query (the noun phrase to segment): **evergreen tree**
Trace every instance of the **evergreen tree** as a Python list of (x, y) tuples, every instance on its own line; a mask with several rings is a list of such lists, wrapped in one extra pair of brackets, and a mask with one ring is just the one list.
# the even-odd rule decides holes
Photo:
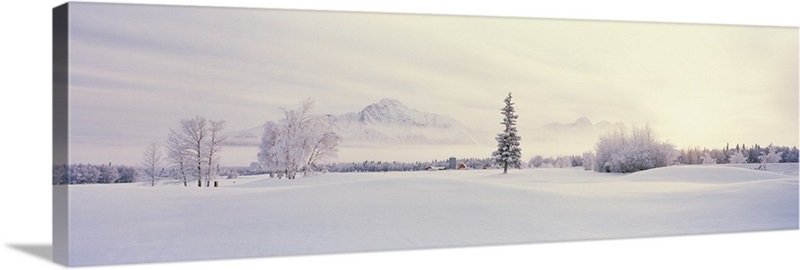
[(503, 167), (503, 173), (506, 174), (509, 166), (519, 168), (521, 168), (521, 151), (520, 144), (521, 138), (518, 134), (516, 126), (516, 120), (519, 116), (515, 114), (514, 104), (511, 100), (512, 96), (510, 92), (504, 101), (505, 105), (501, 112), (504, 117), (501, 123), (504, 127), (503, 132), (496, 137), (498, 149), (493, 152), (492, 156), (497, 164)]

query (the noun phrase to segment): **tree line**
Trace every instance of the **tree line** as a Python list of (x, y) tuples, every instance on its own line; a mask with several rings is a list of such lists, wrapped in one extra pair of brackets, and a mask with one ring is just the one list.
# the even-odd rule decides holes
[(132, 166), (116, 165), (108, 164), (95, 165), (89, 164), (73, 164), (67, 165), (65, 164), (53, 166), (53, 185), (79, 184), (118, 183), (126, 183), (135, 182), (139, 177), (139, 172), (138, 168)]
[(676, 162), (680, 164), (712, 164), (745, 163), (799, 163), (800, 151), (797, 147), (779, 146), (775, 146), (771, 144), (764, 148), (758, 144), (754, 144), (748, 147), (744, 144), (737, 144), (732, 147), (728, 144), (724, 147), (711, 149), (707, 148), (691, 147), (681, 150)]
[[(447, 168), (449, 164), (449, 160), (435, 160), (428, 162), (409, 162), (387, 161), (373, 161), (332, 163), (324, 166), (324, 170), (331, 172), (386, 172), (409, 171), (420, 171), (427, 170), (431, 168)], [(462, 164), (469, 169), (484, 169), (497, 168), (494, 158), (464, 158), (460, 159), (456, 159), (456, 164)]]
[(566, 168), (583, 166), (585, 170), (592, 170), (600, 172), (617, 172), (626, 173), (673, 165), (710, 164), (776, 163), (797, 163), (800, 152), (797, 147), (779, 146), (770, 145), (766, 147), (755, 144), (749, 147), (744, 144), (737, 144), (732, 147), (727, 143), (725, 147), (711, 149), (707, 148), (691, 147), (679, 150), (667, 142), (659, 141), (650, 127), (646, 126), (641, 128), (633, 127), (632, 131), (627, 131), (624, 127), (600, 137), (595, 148), (596, 152), (587, 152), (581, 155), (559, 156), (555, 158), (551, 157), (546, 158), (539, 155), (535, 156), (529, 160), (528, 166), (535, 168)]

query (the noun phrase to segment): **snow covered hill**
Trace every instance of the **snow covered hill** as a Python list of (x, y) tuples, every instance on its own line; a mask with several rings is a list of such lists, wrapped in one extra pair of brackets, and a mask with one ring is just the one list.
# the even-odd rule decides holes
[[(658, 168), (637, 172), (625, 177), (641, 181), (657, 181), (705, 183), (728, 183), (787, 178), (787, 174), (744, 168), (716, 165), (683, 165), (679, 166), (674, 166)], [(784, 164), (797, 166), (796, 162), (791, 164)], [(777, 167), (778, 164), (769, 164)]]

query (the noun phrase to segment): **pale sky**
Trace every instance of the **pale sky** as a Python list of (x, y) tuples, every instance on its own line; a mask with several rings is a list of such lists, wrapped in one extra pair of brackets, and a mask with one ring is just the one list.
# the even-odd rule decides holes
[(720, 148), (727, 143), (798, 145), (798, 29), (789, 27), (761, 27), (468, 17), (245, 9), (231, 9), (71, 3), (70, 36), (70, 132), (75, 162), (98, 162), (88, 155), (80, 154), (82, 146), (94, 153), (112, 146), (128, 146), (137, 161), (148, 141), (164, 140), (169, 129), (175, 127), (180, 119), (199, 115), (228, 121), (227, 132), (250, 128), (280, 117), (278, 107), (291, 107), (306, 97), (317, 101), (316, 113), (341, 114), (358, 110), (383, 98), (394, 98), (418, 110), (450, 115), (476, 129), (500, 129), (502, 100), (508, 92), (513, 92), (521, 130), (553, 122), (570, 122), (584, 115), (592, 120), (651, 125), (660, 137), (681, 148), (692, 146)]

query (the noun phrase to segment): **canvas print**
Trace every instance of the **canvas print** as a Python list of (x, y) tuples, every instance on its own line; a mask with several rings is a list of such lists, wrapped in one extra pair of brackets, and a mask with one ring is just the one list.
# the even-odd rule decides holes
[(769, 27), (340, 12), (88, 3), (69, 3), (54, 9), (53, 135), (54, 257), (57, 262), (74, 266), (340, 253), (798, 229), (798, 28)]

